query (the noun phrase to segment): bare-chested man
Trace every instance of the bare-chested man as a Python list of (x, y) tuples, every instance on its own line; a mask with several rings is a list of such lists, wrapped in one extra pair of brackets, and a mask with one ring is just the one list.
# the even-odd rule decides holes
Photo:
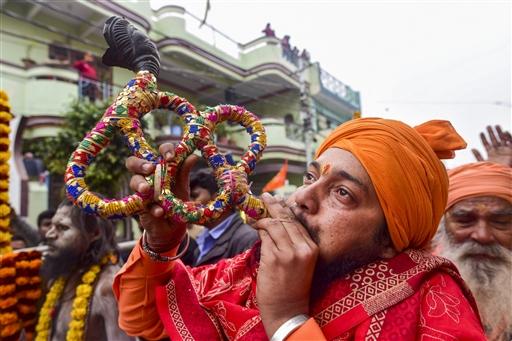
[[(50, 340), (65, 340), (72, 320), (72, 311), (78, 285), (82, 284), (82, 277), (93, 265), (98, 264), (109, 254), (117, 255), (116, 244), (114, 240), (114, 228), (110, 222), (84, 212), (67, 201), (60, 205), (53, 218), (50, 229), (46, 235), (49, 250), (42, 267), (42, 275), (50, 292), (54, 283), (60, 278), (65, 278), (65, 285), (54, 307), (50, 324), (47, 329), (37, 331), (38, 336), (47, 332)], [(120, 266), (109, 261), (103, 266), (92, 285), (93, 289), (88, 304), (89, 309), (85, 316), (84, 340), (114, 340), (118, 341), (134, 340), (118, 328), (118, 311), (111, 287), (115, 273), (119, 270)], [(40, 313), (40, 320), (44, 312)]]

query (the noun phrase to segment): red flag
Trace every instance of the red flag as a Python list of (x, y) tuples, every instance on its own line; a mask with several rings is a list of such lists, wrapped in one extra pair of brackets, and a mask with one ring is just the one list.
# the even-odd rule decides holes
[(266, 192), (273, 191), (285, 185), (287, 176), (288, 164), (287, 160), (284, 160), (284, 164), (276, 175), (263, 187), (262, 192)]

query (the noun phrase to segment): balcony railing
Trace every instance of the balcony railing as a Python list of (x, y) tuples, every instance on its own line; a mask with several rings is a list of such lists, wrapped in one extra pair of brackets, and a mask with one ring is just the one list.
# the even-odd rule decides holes
[(182, 7), (173, 5), (162, 6), (157, 12), (158, 13), (155, 19), (158, 21), (167, 18), (177, 18), (183, 20), (185, 25), (184, 29), (190, 34), (224, 52), (234, 58), (239, 58), (240, 44), (235, 40), (202, 20)]
[[(299, 67), (299, 59), (303, 58), (296, 47), (281, 44), (283, 40), (276, 37), (261, 36), (248, 43), (244, 44), (238, 42), (226, 34), (220, 31), (213, 26), (203, 22), (203, 20), (188, 11), (183, 7), (172, 5), (167, 5), (157, 10), (155, 21), (166, 20), (172, 21), (175, 29), (174, 35), (180, 35), (180, 30), (184, 30), (184, 32), (197, 38), (208, 45), (222, 52), (236, 60), (240, 60), (242, 55), (246, 55), (251, 53), (256, 50), (268, 48), (273, 49), (277, 46), (280, 46), (282, 59), (290, 63), (289, 67), (294, 71)], [(155, 29), (155, 33), (165, 36), (165, 33)], [(269, 52), (269, 56), (273, 56), (274, 52)]]
[(320, 68), (320, 83), (323, 89), (327, 90), (329, 92), (352, 106), (357, 109), (361, 107), (360, 106), (359, 93), (350, 88), (350, 87), (337, 79), (326, 71)]
[(114, 85), (104, 82), (94, 81), (80, 76), (78, 80), (78, 99), (83, 99), (89, 97), (90, 100), (92, 96), (95, 100), (106, 101), (112, 97), (117, 96), (122, 89), (120, 86)]

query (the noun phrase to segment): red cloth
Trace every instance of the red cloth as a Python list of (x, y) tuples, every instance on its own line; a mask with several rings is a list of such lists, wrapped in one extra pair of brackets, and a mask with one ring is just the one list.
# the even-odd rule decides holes
[(273, 191), (284, 186), (286, 182), (288, 166), (288, 164), (287, 160), (284, 160), (284, 164), (276, 175), (263, 187), (262, 192), (268, 192)]
[[(408, 250), (391, 259), (372, 263), (333, 283), (319, 300), (312, 302), (310, 312), (328, 340), (394, 340), (486, 340), (474, 301), (455, 268), (449, 261), (422, 251)], [(156, 299), (159, 315), (171, 340), (267, 340), (256, 303), (256, 275), (258, 263), (258, 246), (234, 258), (223, 260), (216, 264), (198, 268), (184, 267), (181, 262), (176, 262), (169, 284), (156, 287)]]
[(80, 73), (81, 76), (87, 78), (91, 80), (97, 80), (97, 73), (95, 68), (90, 64), (89, 63), (82, 60), (80, 60), (74, 62), (73, 67), (77, 69)]

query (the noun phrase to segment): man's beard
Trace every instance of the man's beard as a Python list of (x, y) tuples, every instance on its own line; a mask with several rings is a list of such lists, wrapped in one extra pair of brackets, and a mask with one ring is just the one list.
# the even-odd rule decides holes
[[(496, 243), (491, 245), (482, 245), (472, 240), (457, 244), (446, 230), (442, 221), (437, 238), (440, 249), (440, 255), (454, 262), (459, 270), (462, 277), (475, 297), (479, 311), (485, 327), (491, 330), (504, 328), (512, 334), (512, 294), (512, 252)], [(489, 257), (482, 257), (481, 254)]]
[(67, 248), (63, 248), (65, 249), (60, 249), (58, 254), (54, 256), (46, 256), (44, 260), (40, 270), (42, 278), (46, 281), (52, 281), (56, 279), (61, 276), (66, 276), (70, 274), (74, 270), (75, 270), (82, 257), (82, 254), (77, 252), (75, 249)]
[(312, 301), (319, 299), (333, 282), (349, 274), (358, 268), (377, 260), (380, 259), (382, 245), (373, 241), (375, 245), (356, 245), (342, 255), (340, 255), (330, 262), (326, 262), (321, 259), (318, 260), (316, 265), (312, 283), (311, 294)]
[[(320, 258), (317, 261), (313, 278), (311, 290), (311, 299), (313, 302), (322, 297), (325, 292), (332, 282), (350, 273), (361, 266), (368, 264), (380, 258), (384, 245), (384, 240), (382, 240), (380, 231), (376, 231), (375, 235), (364, 245), (355, 245), (350, 249), (329, 262), (327, 262)], [(308, 232), (312, 240), (318, 245), (320, 241), (318, 230), (309, 226), (304, 218), (300, 213), (295, 215)]]

